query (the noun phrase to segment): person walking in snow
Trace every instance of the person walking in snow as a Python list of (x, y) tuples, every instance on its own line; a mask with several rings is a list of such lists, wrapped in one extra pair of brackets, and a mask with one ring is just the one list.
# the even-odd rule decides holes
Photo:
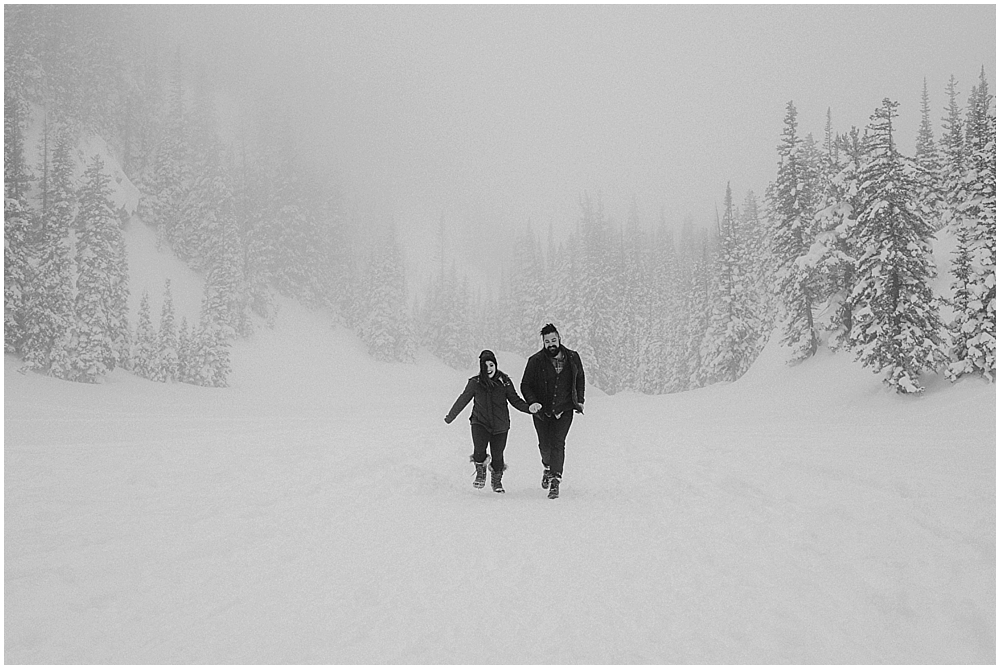
[(585, 398), (585, 378), (583, 366), (578, 353), (563, 346), (557, 328), (549, 322), (539, 331), (542, 338), (542, 349), (530, 357), (526, 364), (520, 387), (525, 400), (533, 405), (540, 404), (542, 408), (533, 414), (533, 422), (538, 438), (539, 451), (544, 469), (541, 482), (542, 489), (549, 489), (548, 497), (553, 500), (559, 496), (565, 456), (565, 441), (576, 411), (582, 415)]
[[(540, 409), (540, 405), (531, 406), (518, 395), (509, 376), (498, 369), (496, 357), (491, 350), (483, 350), (479, 356), (479, 374), (470, 378), (466, 386), (444, 419), (449, 425), (470, 401), (474, 400), (470, 421), (474, 451), (470, 459), (475, 464), (476, 472), (473, 487), (484, 488), (488, 462), (491, 473), (491, 488), (498, 493), (504, 493), (502, 478), (506, 466), (503, 455), (510, 426), (508, 403), (521, 412), (532, 413)], [(490, 457), (486, 456), (489, 445)]]

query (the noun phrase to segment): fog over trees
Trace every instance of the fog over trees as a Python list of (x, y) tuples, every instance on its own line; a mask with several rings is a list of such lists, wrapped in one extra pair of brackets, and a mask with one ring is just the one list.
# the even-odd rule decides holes
[[(805, 360), (822, 348), (844, 349), (901, 393), (919, 392), (927, 372), (995, 378), (996, 126), (994, 89), (984, 67), (955, 73), (948, 81), (912, 81), (920, 121), (915, 142), (902, 140), (899, 100), (884, 96), (871, 100), (865, 117), (843, 118), (836, 108), (826, 109), (826, 128), (802, 128), (794, 99), (768, 111), (777, 129), (760, 161), (772, 167), (766, 184), (740, 191), (749, 178), (720, 167), (710, 220), (681, 217), (633, 196), (625, 212), (610, 211), (602, 191), (578, 184), (572, 221), (537, 218), (471, 229), (481, 233), (470, 251), (489, 266), (474, 277), (460, 254), (444, 250), (459, 232), (442, 212), (423, 275), (407, 271), (407, 239), (390, 195), (358, 194), (369, 170), (334, 179), (304, 144), (292, 120), (303, 115), (271, 89), (256, 96), (234, 90), (218, 62), (168, 31), (154, 40), (156, 11), (135, 6), (5, 6), (5, 351), (22, 357), (26, 368), (68, 380), (94, 382), (118, 366), (157, 381), (226, 385), (229, 343), (274, 320), (279, 295), (331, 313), (336, 323), (354, 329), (377, 359), (407, 362), (422, 346), (455, 368), (468, 368), (482, 347), (529, 354), (538, 348), (538, 328), (556, 322), (564, 339), (586, 360), (588, 381), (607, 392), (672, 393), (740, 378), (773, 335), (788, 345), (790, 362)], [(137, 315), (128, 311), (128, 273), (122, 231), (124, 224), (151, 226), (160, 244), (205, 277), (205, 295), (198, 323), (174, 322), (168, 281), (161, 314), (152, 314), (146, 297)], [(99, 156), (79, 155), (83, 138), (99, 135), (141, 196), (132, 220), (112, 202), (110, 177)], [(933, 294), (935, 234), (956, 239), (947, 301)]]

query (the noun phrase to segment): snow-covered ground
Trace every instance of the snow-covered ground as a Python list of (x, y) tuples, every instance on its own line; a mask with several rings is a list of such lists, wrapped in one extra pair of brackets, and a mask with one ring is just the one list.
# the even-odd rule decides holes
[[(541, 471), (530, 417), (513, 411), (505, 495), (473, 489), (468, 411), (450, 426), (442, 419), (469, 376), (425, 355), (414, 366), (371, 361), (354, 335), (287, 303), (275, 327), (235, 345), (230, 389), (156, 384), (117, 370), (104, 385), (80, 385), (18, 372), (15, 358), (5, 358), (5, 663), (990, 663), (996, 662), (996, 473), (995, 387), (975, 380), (931, 384), (923, 398), (895, 397), (846, 354), (828, 354), (788, 369), (772, 346), (740, 382), (673, 396), (604, 395), (594, 389), (570, 433), (562, 498), (548, 501), (538, 483)], [(499, 366), (519, 381), (525, 360), (501, 352)]]

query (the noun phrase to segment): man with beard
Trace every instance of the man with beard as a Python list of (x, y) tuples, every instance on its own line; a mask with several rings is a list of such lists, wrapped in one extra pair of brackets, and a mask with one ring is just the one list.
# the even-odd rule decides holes
[(553, 500), (559, 496), (565, 453), (565, 440), (573, 420), (574, 412), (583, 413), (585, 386), (584, 370), (578, 353), (562, 346), (560, 336), (555, 326), (549, 322), (541, 329), (543, 348), (528, 359), (522, 378), (520, 387), (523, 398), (529, 405), (540, 404), (542, 408), (533, 414), (533, 422), (538, 436), (541, 458), (544, 469), (541, 485), (549, 490), (548, 497)]

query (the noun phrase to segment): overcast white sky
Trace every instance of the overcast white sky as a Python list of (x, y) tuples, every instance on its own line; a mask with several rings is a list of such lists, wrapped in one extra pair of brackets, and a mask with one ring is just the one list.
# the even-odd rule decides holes
[(164, 9), (184, 21), (177, 28), (240, 87), (274, 91), (291, 103), (295, 124), (310, 138), (309, 145), (352, 186), (365, 183), (384, 195), (401, 221), (473, 220), (521, 227), (529, 218), (541, 225), (575, 219), (579, 194), (601, 192), (608, 212), (621, 219), (633, 194), (648, 221), (662, 208), (678, 223), (686, 214), (708, 223), (730, 180), (739, 201), (749, 188), (761, 194), (774, 176), (777, 144), (787, 101), (794, 100), (800, 114), (800, 130), (822, 136), (827, 108), (832, 108), (835, 131), (863, 125), (885, 96), (901, 102), (901, 142), (912, 151), (923, 79), (927, 78), (938, 133), (949, 74), (958, 77), (963, 105), (983, 65), (995, 92), (996, 26), (995, 5), (545, 6), (226, 6)]

